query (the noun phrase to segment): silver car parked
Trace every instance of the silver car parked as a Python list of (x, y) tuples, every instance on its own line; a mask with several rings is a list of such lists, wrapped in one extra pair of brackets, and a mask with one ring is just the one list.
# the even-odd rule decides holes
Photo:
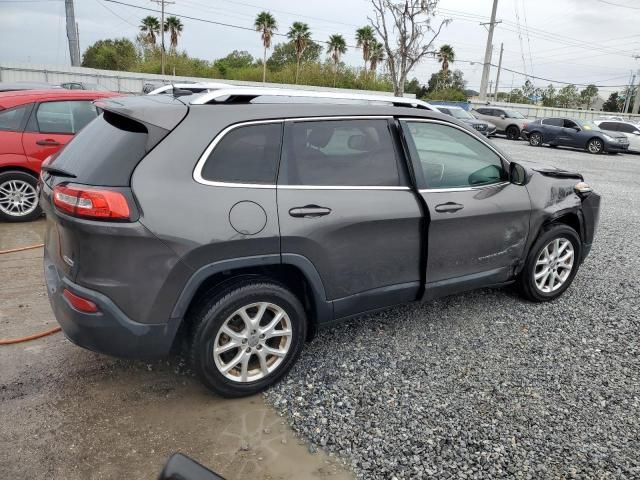
[(623, 134), (629, 139), (629, 151), (640, 153), (640, 125), (628, 121), (606, 120), (597, 120), (593, 122), (601, 129), (605, 131), (609, 131)]
[(516, 140), (520, 138), (522, 132), (530, 121), (519, 112), (515, 110), (490, 106), (474, 108), (471, 112), (479, 119), (496, 125), (496, 133), (504, 134), (509, 140)]

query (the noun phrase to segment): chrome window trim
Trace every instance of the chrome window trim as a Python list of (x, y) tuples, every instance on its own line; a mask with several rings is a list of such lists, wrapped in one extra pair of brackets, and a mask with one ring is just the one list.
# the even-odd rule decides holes
[(419, 189), (419, 193), (437, 193), (454, 192), (473, 191), (480, 190), (488, 188), (492, 188), (511, 184), (511, 182), (505, 181), (501, 181), (503, 182), (493, 183), (485, 185), (465, 187), (438, 188), (430, 189)]
[(193, 178), (196, 182), (204, 185), (221, 187), (238, 188), (271, 189), (312, 190), (392, 190), (401, 191), (410, 190), (409, 186), (343, 186), (321, 185), (292, 185), (262, 184), (230, 182), (226, 182), (207, 180), (202, 177), (202, 170), (210, 154), (221, 140), (231, 131), (237, 128), (254, 125), (302, 121), (355, 120), (363, 119), (366, 120), (388, 120), (393, 118), (393, 116), (385, 115), (374, 115), (370, 116), (334, 116), (312, 117), (300, 117), (276, 119), (264, 120), (246, 121), (227, 126), (212, 140), (198, 160), (194, 169)]
[[(478, 138), (462, 127), (455, 124), (444, 121), (433, 119), (424, 119), (408, 117), (403, 117), (398, 119), (400, 121), (410, 121), (426, 123), (433, 123), (440, 124), (458, 129), (487, 147), (498, 156), (498, 158), (508, 166), (511, 162), (507, 159), (489, 143), (485, 141), (485, 138)], [(477, 186), (459, 187), (426, 189), (419, 189), (419, 192), (424, 193), (430, 192), (431, 193), (464, 191), (477, 190), (511, 183), (508, 181), (501, 181), (485, 185)]]

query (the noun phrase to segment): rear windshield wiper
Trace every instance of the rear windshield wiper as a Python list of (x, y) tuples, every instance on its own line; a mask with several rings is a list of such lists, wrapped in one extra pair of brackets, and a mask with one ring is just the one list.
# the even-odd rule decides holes
[(45, 165), (41, 167), (42, 170), (53, 176), (65, 177), (72, 178), (76, 178), (76, 175), (65, 170), (51, 165)]

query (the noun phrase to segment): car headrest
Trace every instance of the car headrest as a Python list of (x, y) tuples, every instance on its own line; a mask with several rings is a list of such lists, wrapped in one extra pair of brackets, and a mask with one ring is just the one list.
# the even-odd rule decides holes
[(368, 150), (367, 139), (365, 135), (359, 134), (349, 136), (348, 143), (349, 148), (355, 150), (366, 151)]
[(309, 132), (307, 136), (307, 143), (317, 148), (322, 148), (326, 146), (329, 142), (334, 132), (334, 128), (329, 128), (324, 126), (316, 125)]

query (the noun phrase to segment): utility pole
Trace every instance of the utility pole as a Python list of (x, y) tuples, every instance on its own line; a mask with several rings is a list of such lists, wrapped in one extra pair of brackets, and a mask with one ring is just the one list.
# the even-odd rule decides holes
[(176, 3), (172, 1), (162, 0), (151, 0), (161, 6), (161, 21), (160, 25), (161, 31), (161, 72), (163, 76), (165, 73), (165, 38), (164, 34), (165, 30), (165, 5)]
[(634, 72), (633, 74), (632, 72), (629, 84), (627, 87), (626, 91), (625, 100), (621, 114), (622, 113), (627, 113), (629, 108), (631, 107), (631, 96), (633, 89), (634, 84), (635, 86), (635, 80), (636, 76)]
[(73, 0), (65, 0), (66, 28), (71, 64), (73, 66), (79, 66), (80, 63), (79, 47), (77, 25), (75, 19)]
[(494, 100), (497, 100), (497, 98), (499, 83), (501, 68), (503, 53), (504, 48), (503, 47), (503, 43), (501, 43), (501, 47), (500, 52), (499, 61), (496, 79), (495, 84), (494, 96)]
[(488, 93), (488, 97), (491, 97), (491, 93), (493, 90), (493, 80), (490, 80), (489, 82)]
[(501, 22), (496, 22), (496, 15), (498, 0), (493, 0), (493, 4), (491, 18), (490, 22), (486, 23), (481, 23), (481, 25), (489, 25), (488, 30), (488, 34), (486, 46), (480, 90), (480, 100), (486, 100), (487, 94), (487, 88), (489, 81), (492, 47), (493, 35), (495, 24)]

